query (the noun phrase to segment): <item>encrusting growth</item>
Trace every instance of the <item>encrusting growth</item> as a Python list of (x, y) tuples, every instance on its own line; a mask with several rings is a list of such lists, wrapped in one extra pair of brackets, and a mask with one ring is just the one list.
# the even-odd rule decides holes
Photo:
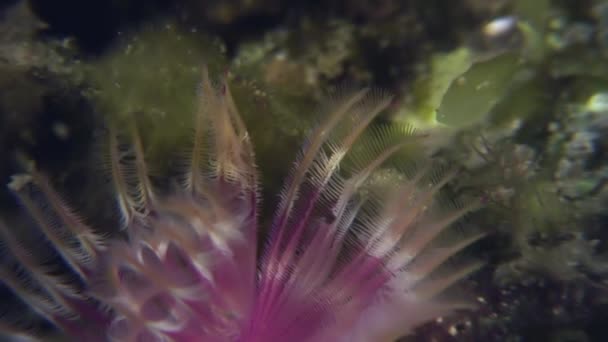
[[(39, 227), (43, 240), (33, 247), (4, 223), (0, 227), (0, 282), (42, 317), (74, 341), (376, 341), (396, 339), (418, 324), (466, 305), (437, 299), (438, 294), (479, 267), (479, 263), (440, 269), (444, 261), (480, 238), (481, 234), (459, 239), (446, 246), (436, 244), (438, 234), (478, 204), (442, 211), (437, 199), (442, 188), (455, 174), (448, 172), (431, 172), (430, 161), (414, 165), (403, 160), (403, 148), (424, 143), (431, 137), (397, 125), (371, 125), (372, 120), (388, 106), (391, 98), (382, 93), (366, 89), (342, 94), (328, 101), (320, 111), (321, 120), (304, 144), (285, 183), (263, 249), (257, 254), (259, 194), (252, 146), (225, 79), (215, 87), (204, 68), (191, 152), (179, 187), (168, 196), (156, 193), (149, 179), (141, 141), (134, 124), (130, 131), (130, 149), (121, 148), (115, 131), (109, 135), (109, 164), (126, 239), (105, 237), (85, 224), (37, 171), (15, 176), (10, 186)], [(40, 332), (30, 329), (25, 317), (20, 319), (15, 313), (0, 311), (0, 333), (38, 338)], [(48, 266), (49, 254), (61, 259), (61, 266)]]

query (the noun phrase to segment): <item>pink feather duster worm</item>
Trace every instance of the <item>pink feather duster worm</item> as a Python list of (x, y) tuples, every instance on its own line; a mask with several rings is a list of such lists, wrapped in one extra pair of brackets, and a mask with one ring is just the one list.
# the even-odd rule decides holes
[[(435, 246), (438, 234), (477, 205), (439, 211), (438, 193), (454, 174), (429, 172), (429, 166), (414, 167), (402, 161), (404, 148), (429, 138), (397, 125), (370, 126), (371, 121), (388, 106), (390, 98), (369, 90), (354, 91), (331, 100), (321, 109), (321, 122), (309, 135), (285, 183), (266, 239), (258, 255), (258, 193), (255, 164), (250, 140), (225, 80), (214, 88), (205, 69), (188, 168), (179, 187), (169, 195), (160, 196), (151, 185), (138, 132), (133, 126), (131, 149), (121, 151), (116, 134), (110, 134), (110, 168), (126, 239), (107, 238), (85, 224), (38, 172), (15, 176), (10, 186), (39, 227), (45, 241), (35, 247), (4, 224), (0, 228), (0, 281), (36, 314), (58, 328), (64, 336), (74, 341), (192, 342), (199, 341), (391, 341), (406, 333), (418, 324), (461, 307), (462, 303), (441, 301), (436, 295), (480, 266), (478, 262), (438, 272), (441, 263), (482, 236), (459, 238), (449, 245)], [(37, 338), (37, 330), (25, 331), (27, 320), (10, 312), (0, 313), (0, 331), (9, 336)], [(51, 249), (70, 272), (56, 271), (44, 257)]]

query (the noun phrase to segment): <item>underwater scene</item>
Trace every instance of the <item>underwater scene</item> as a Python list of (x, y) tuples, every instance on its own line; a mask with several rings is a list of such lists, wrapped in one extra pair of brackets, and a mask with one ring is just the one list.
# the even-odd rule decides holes
[(0, 342), (52, 341), (99, 342), (403, 342), (432, 341), (587, 342), (608, 340), (608, 0), (0, 0)]

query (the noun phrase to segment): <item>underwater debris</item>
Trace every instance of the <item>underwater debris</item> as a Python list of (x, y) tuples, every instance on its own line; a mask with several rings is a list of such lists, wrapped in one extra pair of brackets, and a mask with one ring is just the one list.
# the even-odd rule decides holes
[[(14, 177), (10, 186), (39, 227), (33, 238), (26, 238), (4, 223), (0, 227), (0, 269), (2, 284), (41, 317), (76, 341), (367, 341), (398, 338), (418, 324), (460, 308), (471, 308), (471, 303), (441, 299), (442, 291), (480, 267), (479, 261), (442, 268), (442, 263), (483, 236), (480, 232), (441, 245), (441, 232), (480, 204), (476, 202), (447, 209), (439, 198), (442, 187), (457, 175), (453, 172), (432, 172), (431, 161), (414, 167), (398, 153), (403, 147), (433, 138), (399, 125), (369, 126), (374, 118), (390, 104), (390, 96), (366, 89), (335, 96), (321, 110), (323, 117), (304, 145), (284, 186), (269, 233), (258, 256), (258, 186), (252, 146), (225, 79), (215, 87), (204, 68), (192, 147), (179, 183), (167, 196), (153, 187), (136, 125), (130, 126), (131, 146), (124, 150), (118, 134), (110, 132), (109, 168), (126, 238), (108, 237), (87, 225), (54, 190), (44, 175), (35, 170)], [(33, 339), (44, 335), (24, 316), (12, 310), (0, 314), (0, 332), (7, 334), (29, 334)], [(48, 260), (59, 260), (55, 267)]]

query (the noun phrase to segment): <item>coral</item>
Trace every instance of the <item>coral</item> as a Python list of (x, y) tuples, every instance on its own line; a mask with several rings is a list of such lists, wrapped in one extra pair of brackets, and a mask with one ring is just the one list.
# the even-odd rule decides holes
[[(0, 183), (6, 183), (10, 175), (18, 170), (18, 164), (25, 159), (34, 158), (54, 176), (64, 175), (79, 167), (74, 163), (65, 164), (67, 158), (89, 145), (82, 138), (89, 135), (91, 126), (97, 123), (95, 112), (84, 100), (81, 94), (84, 74), (82, 66), (75, 57), (77, 47), (69, 37), (49, 37), (41, 35), (41, 31), (49, 26), (34, 15), (28, 1), (12, 1), (7, 4), (0, 5), (0, 76)], [(0, 206), (4, 211), (13, 201), (6, 188), (2, 187), (0, 191)]]
[(27, 2), (19, 2), (2, 11), (0, 27), (0, 60), (4, 63), (14, 66), (31, 68), (34, 67), (54, 69), (56, 68), (65, 67), (61, 56), (56, 49), (52, 49), (44, 43), (38, 42), (33, 42), (33, 38), (39, 30), (48, 26), (33, 14)]
[(595, 206), (595, 212), (602, 212), (602, 207), (608, 200), (604, 190), (608, 174), (608, 165), (603, 161), (606, 142), (603, 138), (608, 131), (607, 106), (605, 105), (607, 94), (603, 92), (599, 92), (590, 96), (585, 105), (571, 105), (564, 112), (562, 116), (551, 125), (552, 134), (548, 147), (557, 154), (557, 164), (555, 172), (556, 183), (561, 197), (571, 202), (584, 202), (580, 205), (590, 211)]
[[(415, 167), (404, 162), (398, 152), (401, 148), (433, 138), (398, 126), (368, 127), (373, 119), (391, 102), (389, 96), (364, 89), (337, 96), (322, 108), (326, 114), (307, 140), (284, 187), (262, 250), (258, 255), (258, 200), (257, 177), (249, 135), (239, 115), (225, 78), (214, 88), (204, 68), (192, 147), (179, 181), (162, 192), (153, 185), (135, 122), (127, 128), (132, 142), (126, 145), (118, 128), (110, 129), (109, 169), (125, 236), (108, 237), (88, 225), (54, 190), (44, 175), (34, 169), (14, 177), (10, 186), (39, 227), (24, 235), (6, 224), (1, 225), (2, 283), (43, 319), (48, 320), (70, 338), (81, 341), (230, 341), (325, 341), (329, 340), (366, 341), (398, 337), (422, 322), (471, 305), (464, 300), (449, 301), (439, 296), (443, 290), (480, 267), (479, 261), (441, 267), (444, 261), (483, 236), (479, 232), (441, 244), (441, 233), (464, 214), (480, 206), (476, 203), (447, 209), (439, 198), (442, 187), (456, 175), (452, 172), (429, 172), (433, 164), (427, 161)], [(12, 335), (29, 326), (27, 316), (3, 311), (1, 331)], [(41, 331), (28, 331), (34, 336)]]

